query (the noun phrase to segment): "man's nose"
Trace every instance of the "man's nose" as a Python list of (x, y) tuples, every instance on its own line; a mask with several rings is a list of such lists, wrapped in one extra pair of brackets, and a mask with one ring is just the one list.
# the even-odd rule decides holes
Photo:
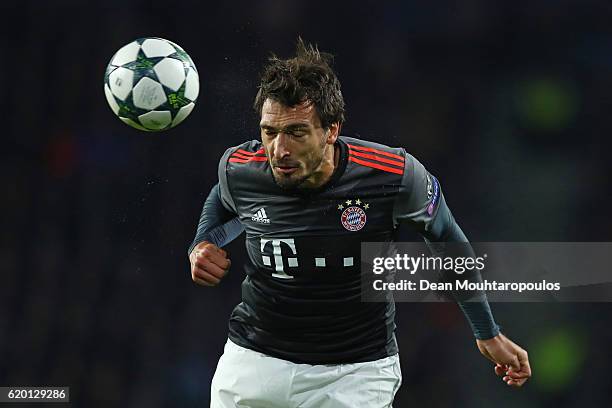
[(275, 137), (274, 155), (276, 159), (282, 159), (286, 157), (290, 156), (290, 152), (288, 144), (289, 142), (289, 136), (279, 131), (276, 138)]

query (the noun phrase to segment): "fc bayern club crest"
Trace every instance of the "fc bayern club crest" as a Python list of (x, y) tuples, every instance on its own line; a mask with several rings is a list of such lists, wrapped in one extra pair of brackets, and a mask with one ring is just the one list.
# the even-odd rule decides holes
[[(342, 210), (340, 218), (342, 225), (349, 231), (359, 231), (364, 227), (367, 221), (366, 211), (369, 207), (369, 204), (363, 202), (359, 199), (355, 200), (347, 200), (343, 203), (338, 205), (338, 210)], [(355, 205), (353, 205), (353, 201), (354, 201)]]

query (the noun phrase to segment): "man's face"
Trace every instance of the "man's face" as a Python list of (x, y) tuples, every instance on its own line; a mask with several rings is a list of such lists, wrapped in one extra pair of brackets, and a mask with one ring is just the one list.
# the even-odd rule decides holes
[(303, 185), (308, 185), (308, 181), (313, 182), (324, 158), (325, 147), (327, 143), (333, 143), (328, 136), (329, 130), (322, 129), (319, 117), (313, 104), (307, 101), (292, 107), (288, 107), (267, 98), (263, 105), (260, 124), (262, 141), (276, 182), (281, 188), (294, 188)]

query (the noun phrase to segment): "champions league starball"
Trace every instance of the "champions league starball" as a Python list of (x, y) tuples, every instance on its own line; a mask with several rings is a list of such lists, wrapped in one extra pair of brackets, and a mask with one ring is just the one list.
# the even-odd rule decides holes
[(187, 53), (179, 46), (171, 41), (160, 38), (140, 38), (119, 49), (111, 59), (104, 76), (104, 90), (106, 98), (113, 112), (125, 123), (137, 129), (147, 131), (160, 131), (173, 128), (187, 118), (193, 109), (199, 93), (199, 76), (194, 63)]

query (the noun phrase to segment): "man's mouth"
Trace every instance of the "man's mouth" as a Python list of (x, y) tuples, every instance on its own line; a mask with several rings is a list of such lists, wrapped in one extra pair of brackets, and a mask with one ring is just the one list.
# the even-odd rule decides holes
[(294, 173), (300, 168), (299, 165), (290, 163), (291, 164), (285, 163), (281, 163), (283, 164), (275, 164), (274, 167), (278, 172), (287, 176)]
[(292, 174), (298, 170), (299, 168), (295, 166), (276, 166), (274, 167), (278, 170), (277, 171), (284, 175), (288, 175)]

